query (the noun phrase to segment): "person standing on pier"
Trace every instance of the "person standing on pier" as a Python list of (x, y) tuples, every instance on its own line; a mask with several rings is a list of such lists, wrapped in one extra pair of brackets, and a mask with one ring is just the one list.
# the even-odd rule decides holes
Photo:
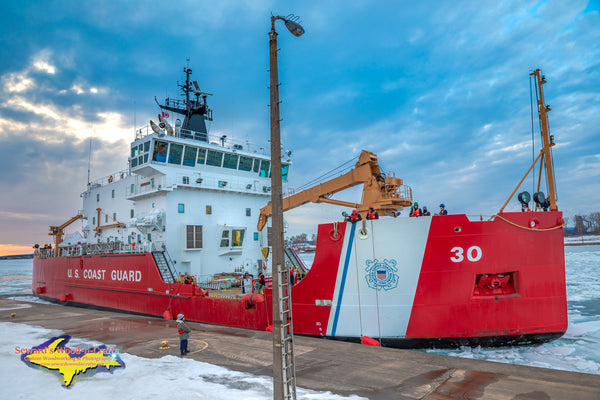
[(189, 334), (191, 330), (184, 321), (184, 315), (180, 313), (177, 317), (178, 330), (180, 342), (180, 346), (181, 356), (183, 356), (187, 353), (189, 353), (188, 346), (188, 342)]

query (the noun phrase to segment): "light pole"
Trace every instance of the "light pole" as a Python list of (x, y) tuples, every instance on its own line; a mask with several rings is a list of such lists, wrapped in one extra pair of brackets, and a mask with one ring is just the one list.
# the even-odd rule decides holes
[[(277, 34), (275, 30), (275, 20), (282, 20), (290, 32), (297, 37), (304, 33), (304, 29), (296, 22), (298, 18), (291, 15), (285, 18), (280, 16), (271, 16), (271, 30), (269, 34), (270, 68), (270, 99), (271, 133), (271, 192), (272, 214), (272, 264), (273, 278), (272, 282), (273, 320), (273, 400), (295, 399), (295, 373), (292, 360), (292, 372), (293, 376), (289, 377), (289, 366), (285, 362), (289, 358), (288, 343), (285, 339), (286, 334), (292, 335), (291, 320), (283, 323), (284, 315), (288, 315), (282, 306), (282, 285), (288, 281), (282, 273), (285, 269), (284, 250), (283, 214), (282, 197), (282, 175), (281, 154), (278, 69), (277, 56)], [(291, 300), (288, 296), (286, 303), (291, 313)], [(290, 288), (286, 286), (287, 290), (283, 292), (290, 296)], [(288, 322), (290, 323), (288, 332)]]

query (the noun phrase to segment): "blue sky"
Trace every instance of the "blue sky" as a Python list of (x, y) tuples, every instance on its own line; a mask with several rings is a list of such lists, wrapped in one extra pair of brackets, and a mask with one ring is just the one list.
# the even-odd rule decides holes
[[(554, 150), (559, 207), (567, 216), (600, 211), (600, 9), (599, 1), (366, 1), (191, 1), (167, 3), (155, 1), (33, 1), (0, 3), (0, 187), (0, 244), (29, 245), (48, 241), (48, 225), (61, 223), (81, 209), (80, 195), (87, 181), (89, 135), (94, 131), (92, 180), (124, 169), (135, 126), (144, 125), (159, 112), (153, 97), (176, 96), (175, 81), (182, 81), (187, 58), (202, 89), (215, 95), (208, 99), (215, 115), (209, 131), (269, 146), (268, 35), (271, 14), (299, 14), (307, 34), (297, 39), (278, 24), (283, 147), (293, 150), (290, 186), (299, 186), (344, 163), (366, 149), (377, 154), (383, 171), (392, 171), (412, 187), (414, 199), (434, 210), (443, 201), (451, 213), (488, 216), (498, 211), (532, 161), (531, 123), (529, 73), (539, 67), (546, 76), (545, 98), (551, 106), (550, 127), (557, 143)], [(292, 234), (315, 231), (315, 222), (339, 219), (341, 208), (325, 205), (309, 205), (285, 214)], [(337, 198), (359, 201), (356, 189)], [(529, 178), (524, 187), (531, 192), (532, 182)], [(507, 209), (518, 209), (516, 199)]]

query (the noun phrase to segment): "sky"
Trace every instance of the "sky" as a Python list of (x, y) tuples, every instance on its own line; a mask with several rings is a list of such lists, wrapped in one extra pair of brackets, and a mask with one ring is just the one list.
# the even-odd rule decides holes
[[(299, 187), (359, 155), (363, 148), (376, 154), (383, 172), (393, 172), (412, 188), (413, 199), (435, 212), (443, 201), (449, 212), (488, 217), (499, 210), (538, 154), (540, 142), (536, 111), (532, 122), (529, 73), (540, 67), (548, 82), (544, 87), (545, 101), (550, 106), (549, 125), (556, 142), (553, 152), (559, 208), (566, 217), (600, 211), (600, 0), (539, 1), (426, 1), (232, 1), (178, 1), (167, 7), (159, 1), (42, 1), (0, 2), (0, 246), (0, 254), (29, 253), (33, 244), (49, 242), (48, 226), (61, 224), (82, 209), (81, 195), (90, 176), (93, 181), (127, 168), (127, 157), (136, 127), (143, 127), (160, 111), (153, 98), (176, 97), (176, 82), (186, 79), (182, 69), (189, 65), (202, 90), (212, 93), (208, 100), (214, 116), (208, 132), (269, 146), (268, 34), (271, 15), (298, 15), (307, 33), (296, 39), (278, 21), (282, 145), (293, 152), (289, 187)], [(289, 234), (315, 233), (317, 223), (340, 219), (343, 208), (321, 204), (304, 206), (284, 214)], [(360, 202), (360, 191), (356, 189), (336, 196), (340, 199)], [(532, 192), (533, 180), (528, 176), (521, 189)], [(505, 210), (520, 209), (515, 198)]]

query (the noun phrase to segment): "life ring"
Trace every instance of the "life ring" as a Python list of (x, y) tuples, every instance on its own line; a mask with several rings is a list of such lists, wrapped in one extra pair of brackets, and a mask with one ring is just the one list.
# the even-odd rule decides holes
[(114, 182), (113, 181), (113, 176), (111, 176), (113, 175), (109, 176), (108, 181), (110, 183)]

